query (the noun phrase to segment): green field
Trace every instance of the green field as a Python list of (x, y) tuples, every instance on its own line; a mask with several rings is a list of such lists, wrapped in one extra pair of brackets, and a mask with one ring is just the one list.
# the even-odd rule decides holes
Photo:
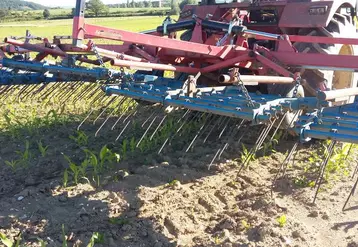
[[(42, 20), (38, 21), (16, 22), (12, 22), (8, 23), (0, 24), (0, 35), (2, 41), (5, 36), (20, 36), (24, 35), (26, 30), (30, 30), (33, 35), (50, 38), (55, 35), (72, 35), (72, 18), (67, 20)], [(137, 32), (145, 30), (154, 29), (164, 21), (164, 17), (156, 17), (132, 17), (124, 18), (120, 17), (110, 18), (91, 18), (85, 20), (88, 23), (104, 26)]]
[[(141, 16), (160, 16), (165, 15), (171, 9), (166, 7), (160, 8), (150, 7), (152, 8), (109, 8), (107, 13), (101, 13), (99, 17), (118, 17)], [(1, 22), (26, 21), (30, 21), (35, 20), (39, 21), (44, 19), (43, 14), (43, 10), (23, 10), (21, 11), (13, 10), (9, 11), (5, 17), (0, 19), (0, 24)], [(50, 15), (49, 20), (70, 19), (72, 18), (72, 11), (71, 7), (66, 9), (50, 9)], [(94, 17), (93, 13), (87, 12), (86, 13), (87, 18), (92, 18)]]

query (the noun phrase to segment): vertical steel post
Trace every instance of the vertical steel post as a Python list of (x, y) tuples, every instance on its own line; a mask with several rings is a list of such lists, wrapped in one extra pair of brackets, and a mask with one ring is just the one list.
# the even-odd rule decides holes
[(73, 33), (72, 31), (73, 46), (74, 46), (78, 47), (82, 45), (82, 41), (84, 38), (85, 33), (84, 26), (85, 3), (85, 0), (76, 0), (76, 5), (73, 22)]

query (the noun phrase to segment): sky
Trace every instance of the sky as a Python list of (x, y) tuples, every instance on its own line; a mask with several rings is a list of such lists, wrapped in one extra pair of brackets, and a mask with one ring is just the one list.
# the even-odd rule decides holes
[[(65, 7), (75, 7), (76, 0), (60, 0), (56, 1), (52, 0), (27, 0), (29, 1), (41, 4), (45, 6), (54, 7), (58, 6)], [(101, 0), (106, 4), (111, 4), (120, 3), (124, 1), (122, 0)]]

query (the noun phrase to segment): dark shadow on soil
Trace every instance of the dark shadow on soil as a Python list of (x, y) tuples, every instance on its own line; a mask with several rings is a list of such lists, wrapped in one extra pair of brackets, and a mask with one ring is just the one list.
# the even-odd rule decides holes
[(358, 225), (358, 221), (349, 221), (351, 222), (346, 222), (336, 223), (332, 228), (335, 230), (337, 230), (341, 228), (344, 228), (344, 231), (347, 232), (351, 229)]

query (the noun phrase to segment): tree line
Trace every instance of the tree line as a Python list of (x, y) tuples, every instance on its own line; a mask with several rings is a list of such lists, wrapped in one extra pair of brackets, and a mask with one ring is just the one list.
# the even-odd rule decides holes
[[(187, 4), (197, 4), (197, 0), (161, 0), (161, 6), (159, 5), (159, 1), (154, 0), (149, 0), (139, 1), (129, 0), (125, 3), (117, 4), (106, 5), (100, 0), (89, 0), (86, 4), (86, 13), (90, 16), (96, 16), (94, 17), (103, 16), (108, 16), (110, 11), (108, 10), (111, 8), (145, 8), (148, 13), (151, 11), (147, 11), (148, 8), (163, 7), (171, 8), (169, 12), (162, 14), (170, 14), (175, 15), (179, 14), (181, 9)], [(51, 9), (45, 8), (42, 13), (42, 16), (45, 19), (58, 19), (59, 16), (52, 17)], [(11, 12), (5, 9), (0, 9), (0, 21), (8, 16)], [(73, 8), (71, 13), (62, 17), (65, 18), (74, 17), (75, 9)], [(127, 13), (129, 17), (135, 13)], [(42, 17), (36, 16), (34, 19), (38, 19)], [(111, 13), (112, 16), (115, 16), (115, 13)], [(138, 10), (133, 12), (143, 12)]]

